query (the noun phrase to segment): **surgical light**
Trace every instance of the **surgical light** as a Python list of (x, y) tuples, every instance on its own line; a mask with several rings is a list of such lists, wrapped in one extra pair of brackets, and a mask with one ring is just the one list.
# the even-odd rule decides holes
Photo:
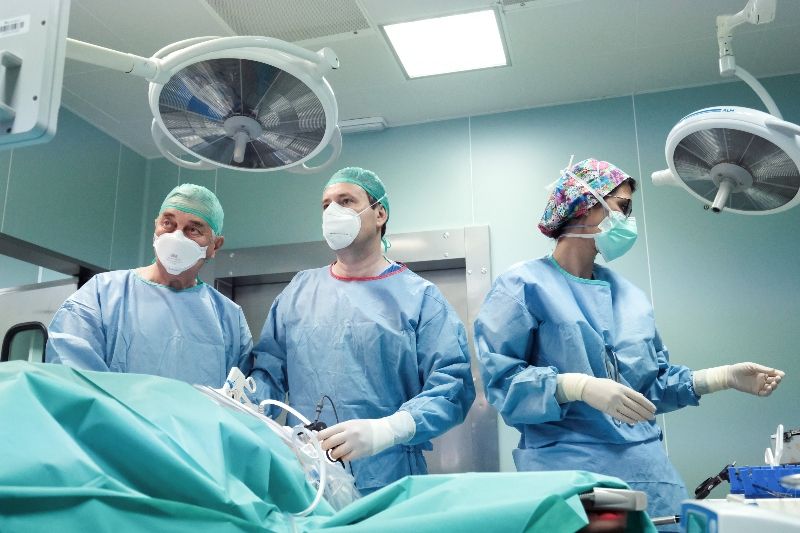
[[(167, 159), (180, 166), (198, 169), (222, 167), (251, 171), (268, 171), (282, 169), (299, 172), (319, 171), (337, 158), (341, 150), (341, 135), (338, 125), (338, 112), (335, 97), (324, 75), (338, 66), (338, 59), (330, 48), (313, 52), (290, 43), (263, 36), (236, 36), (232, 37), (198, 37), (178, 42), (161, 49), (151, 59), (123, 53), (67, 38), (67, 57), (144, 77), (150, 82), (148, 94), (150, 107), (154, 117), (151, 130), (156, 145)], [(305, 163), (323, 150), (330, 142), (334, 149), (326, 162), (318, 168), (308, 168)], [(196, 159), (191, 161), (184, 160), (186, 154)]]
[[(168, 45), (149, 58), (105, 48), (66, 37), (70, 0), (3, 0), (0, 5), (0, 96), (0, 146), (11, 147), (46, 141), (54, 134), (62, 86), (64, 57), (142, 77), (149, 81), (149, 103), (153, 118), (151, 130), (155, 144), (165, 158), (180, 166), (196, 169), (229, 168), (248, 171), (269, 171), (283, 169), (303, 173), (319, 171), (331, 164), (342, 152), (336, 99), (324, 75), (339, 66), (338, 58), (329, 47), (314, 52), (287, 42), (264, 36), (196, 37)], [(322, 165), (312, 168), (306, 164), (330, 145), (334, 148)]]
[(500, 22), (497, 13), (493, 8), (467, 13), (381, 26), (401, 64), (407, 77), (414, 78), (508, 65), (509, 63), (500, 28)]
[(745, 8), (734, 15), (723, 15), (717, 18), (717, 31), (720, 75), (736, 76), (752, 88), (762, 101), (768, 112), (735, 106), (715, 106), (691, 113), (679, 121), (668, 135), (665, 149), (668, 168), (651, 174), (654, 185), (672, 185), (684, 188), (713, 212), (728, 211), (744, 214), (769, 214), (786, 210), (800, 203), (800, 126), (783, 120), (778, 107), (759, 81), (735, 62), (732, 46), (734, 28), (745, 23), (762, 24), (771, 22), (775, 16), (776, 0), (749, 0)]

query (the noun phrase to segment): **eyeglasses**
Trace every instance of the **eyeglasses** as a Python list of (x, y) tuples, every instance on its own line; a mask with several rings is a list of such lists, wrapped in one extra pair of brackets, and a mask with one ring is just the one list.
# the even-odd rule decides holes
[(618, 196), (608, 195), (604, 198), (614, 198), (618, 200), (617, 204), (619, 208), (622, 213), (626, 218), (630, 216), (632, 212), (632, 200), (629, 198), (620, 197)]

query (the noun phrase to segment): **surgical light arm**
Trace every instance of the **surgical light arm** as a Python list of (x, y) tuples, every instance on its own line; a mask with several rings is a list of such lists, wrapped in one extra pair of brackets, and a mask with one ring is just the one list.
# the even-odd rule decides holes
[(70, 38), (67, 39), (66, 57), (75, 60), (143, 77), (149, 79), (155, 77), (158, 71), (158, 64), (156, 60), (114, 50)]
[(176, 48), (164, 57), (154, 57), (148, 58), (99, 46), (73, 39), (67, 38), (66, 56), (71, 59), (146, 78), (147, 80), (159, 83), (165, 83), (176, 69), (200, 55), (232, 49), (248, 47), (273, 49), (302, 59), (315, 66), (320, 75), (324, 74), (339, 67), (339, 59), (330, 48), (323, 48), (315, 53), (299, 46), (272, 38), (260, 36), (237, 36), (225, 38), (204, 38), (182, 41), (188, 45), (183, 48)]
[(717, 35), (719, 50), (719, 64), (720, 74), (727, 77), (736, 76), (750, 86), (763, 102), (769, 113), (782, 120), (782, 116), (774, 101), (759, 81), (744, 69), (736, 65), (732, 44), (734, 29), (746, 23), (757, 25), (766, 24), (774, 20), (776, 9), (776, 0), (749, 0), (744, 9), (734, 15), (722, 15), (717, 17)]

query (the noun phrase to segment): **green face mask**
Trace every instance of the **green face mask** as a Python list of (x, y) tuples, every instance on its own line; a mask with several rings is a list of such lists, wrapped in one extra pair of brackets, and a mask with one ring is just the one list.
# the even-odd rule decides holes
[(603, 257), (608, 262), (620, 257), (629, 251), (635, 243), (638, 235), (635, 217), (625, 217), (622, 213), (609, 210), (609, 214), (598, 225), (599, 233), (594, 234), (595, 243), (598, 251)]
[[(563, 234), (559, 237), (593, 238), (597, 250), (607, 262), (611, 261), (622, 256), (632, 248), (636, 241), (638, 234), (635, 217), (625, 215), (617, 211), (612, 210), (603, 198), (583, 180), (567, 170), (570, 176), (589, 190), (598, 200), (608, 214), (597, 226), (600, 232), (592, 234), (577, 234), (571, 233)], [(569, 227), (588, 227), (582, 225), (566, 226)]]

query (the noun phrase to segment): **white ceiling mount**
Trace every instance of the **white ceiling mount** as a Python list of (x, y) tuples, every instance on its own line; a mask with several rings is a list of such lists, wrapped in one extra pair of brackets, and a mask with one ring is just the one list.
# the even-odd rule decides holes
[(727, 77), (736, 76), (749, 85), (764, 103), (770, 113), (777, 117), (782, 118), (781, 114), (771, 97), (757, 79), (744, 69), (737, 66), (733, 52), (733, 29), (746, 23), (757, 25), (770, 23), (775, 19), (776, 0), (749, 0), (747, 4), (743, 10), (733, 15), (722, 15), (717, 17), (717, 37), (719, 49), (719, 64), (720, 74)]
[(745, 8), (735, 15), (724, 15), (717, 18), (717, 34), (719, 47), (721, 75), (738, 77), (754, 90), (770, 113), (736, 106), (720, 106), (703, 109), (687, 115), (674, 126), (667, 137), (665, 152), (668, 168), (651, 174), (654, 185), (670, 185), (683, 187), (715, 214), (724, 210), (744, 214), (768, 214), (783, 211), (800, 203), (800, 127), (783, 120), (777, 105), (758, 80), (736, 64), (732, 49), (733, 29), (744, 23), (761, 24), (771, 22), (775, 16), (775, 0), (749, 0)]
[[(168, 45), (149, 58), (128, 54), (67, 38), (67, 57), (143, 77), (149, 81), (149, 105), (154, 117), (151, 130), (156, 145), (164, 157), (180, 166), (201, 170), (221, 167), (247, 171), (270, 171), (284, 169), (294, 172), (307, 173), (322, 170), (333, 162), (341, 153), (341, 134), (338, 127), (338, 109), (335, 97), (324, 75), (339, 66), (338, 58), (329, 47), (316, 52), (273, 38), (258, 36), (236, 36), (232, 37), (196, 37)], [(321, 152), (329, 143), (334, 149), (325, 162), (317, 167), (308, 167), (306, 163)], [(195, 160), (182, 159), (188, 155)]]

